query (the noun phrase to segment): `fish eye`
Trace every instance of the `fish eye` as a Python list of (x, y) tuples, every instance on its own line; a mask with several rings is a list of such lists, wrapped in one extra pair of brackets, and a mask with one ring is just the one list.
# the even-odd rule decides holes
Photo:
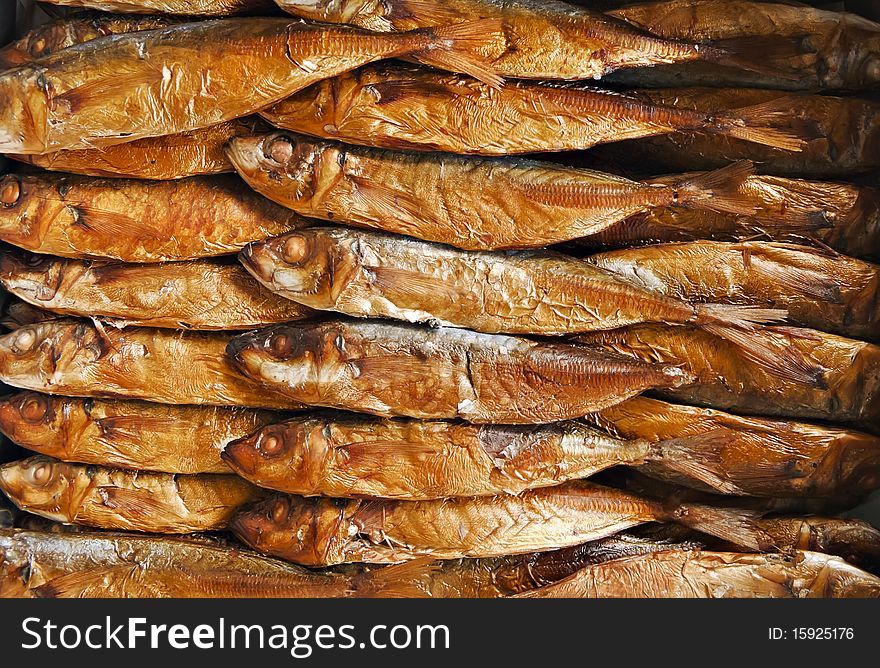
[(45, 38), (40, 37), (37, 41), (32, 44), (30, 48), (30, 52), (32, 56), (40, 56), (43, 52), (46, 47), (46, 43)]
[(25, 329), (18, 330), (12, 342), (11, 347), (12, 352), (19, 355), (28, 353), (32, 350), (37, 340), (36, 333), (31, 329)]
[(304, 261), (308, 255), (308, 242), (306, 238), (301, 235), (291, 235), (284, 243), (282, 254), (285, 261), (291, 264), (298, 264)]
[(285, 137), (278, 137), (269, 140), (264, 152), (264, 156), (282, 165), (287, 164), (291, 159), (293, 155), (294, 149), (293, 143)]
[(0, 186), (0, 202), (4, 206), (9, 207), (13, 206), (18, 202), (21, 195), (21, 185), (19, 179), (14, 176), (8, 176)]
[(271, 511), (271, 519), (276, 523), (280, 524), (285, 520), (288, 514), (288, 505), (286, 500), (280, 499), (273, 504)]
[(39, 463), (28, 472), (31, 483), (40, 486), (46, 485), (52, 478), (53, 468), (51, 463)]
[(41, 422), (45, 417), (48, 411), (48, 404), (44, 397), (31, 396), (24, 399), (20, 406), (19, 411), (22, 418), (28, 422), (35, 423)]
[(880, 81), (880, 58), (873, 56), (866, 61), (864, 68), (864, 78), (867, 83), (875, 83)]
[(282, 449), (283, 444), (281, 439), (277, 435), (271, 434), (260, 440), (259, 449), (265, 454), (271, 456), (278, 454)]
[(31, 254), (26, 257), (23, 264), (30, 268), (39, 268), (47, 264), (52, 261), (50, 257), (38, 254)]
[(270, 344), (271, 350), (277, 354), (282, 355), (287, 353), (289, 349), (289, 345), (290, 341), (288, 335), (281, 333), (277, 333), (271, 339)]

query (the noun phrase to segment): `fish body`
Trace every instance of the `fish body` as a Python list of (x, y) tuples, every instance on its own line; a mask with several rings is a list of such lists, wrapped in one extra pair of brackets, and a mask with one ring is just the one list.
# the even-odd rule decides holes
[(51, 4), (61, 6), (81, 8), (87, 8), (111, 12), (125, 12), (149, 14), (163, 14), (193, 16), (225, 16), (245, 12), (263, 10), (271, 7), (272, 3), (268, 0), (46, 0)]
[(567, 547), (610, 536), (628, 528), (652, 521), (675, 518), (691, 526), (697, 525), (714, 534), (733, 535), (755, 547), (764, 537), (753, 529), (752, 521), (741, 513), (702, 506), (673, 508), (616, 490), (580, 481), (511, 495), (445, 499), (430, 501), (352, 500), (274, 495), (241, 510), (229, 526), (239, 539), (258, 551), (304, 565), (319, 566), (350, 562), (391, 563), (429, 556), (440, 559), (504, 556)]
[(158, 264), (122, 264), (58, 258), (18, 251), (4, 253), (0, 259), (0, 283), (11, 293), (37, 306), (65, 315), (99, 318), (119, 327), (134, 325), (193, 330), (226, 330), (247, 329), (274, 323), (300, 320), (309, 317), (310, 310), (265, 289), (238, 265), (210, 259)]
[(305, 223), (298, 216), (254, 193), (233, 176), (196, 177), (175, 181), (152, 182), (42, 173), (38, 174), (7, 174), (0, 181), (0, 239), (33, 252), (79, 259), (103, 259), (143, 263), (195, 259), (235, 252), (250, 242), (284, 233)]
[(483, 71), (473, 58), (458, 55), (462, 43), (490, 43), (501, 34), (492, 29), (498, 22), (469, 23), (401, 34), (377, 34), (340, 26), (316, 26), (281, 18), (238, 18), (180, 24), (161, 29), (103, 37), (73, 46), (34, 62), (0, 73), (0, 93), (8, 102), (0, 116), (0, 151), (18, 154), (40, 154), (60, 150), (98, 148), (149, 137), (185, 132), (207, 127), (253, 113), (321, 79), (383, 58), (421, 53), (424, 60), (437, 64), (449, 57), (479, 75)]
[[(705, 458), (723, 471), (720, 475), (740, 494), (767, 497), (826, 497), (854, 502), (871, 494), (880, 485), (880, 437), (838, 427), (816, 425), (787, 420), (734, 415), (711, 409), (673, 404), (646, 397), (638, 397), (586, 417), (587, 422), (624, 439), (660, 442), (672, 439), (692, 438), (702, 441), (702, 448), (694, 447), (691, 457), (695, 462)], [(669, 468), (646, 463), (640, 470), (677, 483), (694, 486), (694, 478), (671, 473)]]
[(856, 568), (839, 558), (813, 552), (797, 552), (791, 555), (765, 554), (745, 554), (694, 550), (690, 551), (668, 551), (623, 558), (588, 567), (561, 581), (520, 595), (525, 598), (826, 598), (880, 598), (880, 579)]
[(526, 424), (544, 423), (576, 417), (623, 400), (651, 387), (678, 386), (690, 380), (676, 367), (637, 362), (614, 355), (607, 356), (584, 347), (559, 343), (542, 343), (514, 337), (482, 334), (453, 328), (429, 328), (368, 321), (333, 321), (313, 324), (283, 325), (240, 335), (229, 342), (228, 353), (233, 364), (253, 380), (282, 395), (309, 404), (386, 416), (405, 416), (426, 419), (460, 418), (477, 423)]
[(271, 411), (219, 407), (166, 405), (137, 401), (122, 401), (60, 397), (31, 392), (21, 392), (0, 398), (0, 431), (14, 442), (28, 449), (63, 461), (102, 465), (110, 467), (180, 474), (213, 473), (229, 473), (230, 469), (221, 459), (221, 451), (232, 440), (246, 436), (258, 429), (281, 419), (281, 414)]
[(122, 330), (112, 327), (103, 328), (88, 320), (60, 319), (21, 327), (0, 338), (0, 379), (7, 384), (36, 391), (70, 396), (141, 399), (158, 403), (227, 406), (246, 406), (289, 410), (301, 408), (302, 404), (267, 391), (235, 370), (227, 360), (225, 351), (231, 335), (225, 333), (189, 332), (135, 327)]
[(223, 529), (239, 506), (259, 498), (262, 494), (259, 490), (237, 476), (209, 474), (191, 476), (119, 470), (91, 465), (65, 463), (41, 455), (0, 466), (0, 488), (21, 509), (59, 522), (84, 525), (99, 528), (177, 534)]
[(729, 191), (737, 189), (753, 168), (747, 163), (737, 163), (698, 182), (685, 181), (671, 187), (649, 185), (609, 174), (517, 158), (507, 159), (388, 151), (336, 144), (284, 133), (235, 139), (228, 146), (228, 155), (243, 178), (259, 193), (303, 215), (402, 234), (467, 249), (532, 248), (593, 234), (641, 211), (673, 205), (744, 211), (736, 199), (727, 198)]
[(708, 114), (672, 106), (654, 105), (612, 91), (517, 81), (495, 88), (470, 77), (413, 67), (379, 64), (322, 81), (259, 113), (276, 127), (312, 136), (366, 146), (408, 150), (433, 150), (463, 154), (498, 155), (586, 149), (598, 144), (674, 132), (721, 133), (795, 150), (801, 145), (797, 138), (764, 127), (767, 117), (773, 115), (773, 105), (732, 111), (721, 110)]

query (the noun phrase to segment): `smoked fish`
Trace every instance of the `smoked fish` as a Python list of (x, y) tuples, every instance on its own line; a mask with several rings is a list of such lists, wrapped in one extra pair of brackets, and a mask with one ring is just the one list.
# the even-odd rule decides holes
[(265, 130), (265, 124), (256, 117), (246, 117), (187, 132), (147, 138), (97, 149), (62, 150), (40, 155), (8, 155), (13, 159), (48, 170), (84, 175), (111, 178), (136, 178), (154, 180), (168, 180), (200, 175), (220, 174), (235, 171), (226, 156), (224, 146), (231, 138)]
[(121, 330), (111, 327), (105, 328), (86, 319), (61, 319), (21, 327), (0, 338), (0, 381), (25, 389), (70, 396), (141, 399), (158, 403), (233, 406), (290, 410), (302, 408), (302, 404), (265, 389), (240, 373), (228, 363), (225, 349), (231, 338), (229, 333), (191, 332), (132, 327)]
[(675, 132), (718, 133), (796, 151), (803, 143), (799, 138), (765, 126), (766, 121), (788, 105), (786, 100), (772, 101), (750, 108), (703, 113), (662, 105), (652, 105), (616, 92), (587, 88), (556, 86), (522, 81), (506, 83), (498, 89), (469, 77), (414, 67), (381, 63), (321, 81), (259, 113), (276, 127), (308, 135), (360, 145), (403, 150), (435, 150), (463, 154), (498, 155), (586, 149), (598, 144)]
[(194, 259), (231, 253), (243, 248), (247, 243), (283, 233), (304, 225), (305, 221), (288, 209), (277, 205), (251, 191), (237, 177), (224, 175), (195, 177), (174, 181), (151, 182), (131, 179), (105, 179), (43, 172), (36, 174), (7, 174), (0, 179), (0, 239), (33, 252), (80, 259), (104, 259), (143, 263)]
[(34, 392), (22, 392), (0, 397), (0, 432), (22, 447), (63, 461), (102, 465), (110, 467), (181, 474), (212, 473), (229, 473), (230, 469), (221, 459), (221, 451), (232, 440), (246, 436), (260, 428), (279, 421), (283, 415), (272, 411), (202, 406), (165, 405), (138, 401), (121, 401), (51, 396)]
[(390, 151), (343, 145), (280, 132), (231, 140), (227, 153), (241, 176), (260, 194), (305, 216), (393, 232), (473, 250), (538, 247), (593, 234), (639, 212), (672, 205), (746, 214), (754, 213), (751, 205), (744, 206), (735, 192), (754, 167), (744, 160), (693, 181), (686, 179), (672, 186), (649, 185), (604, 173), (519, 158), (494, 158)]
[(503, 21), (506, 41), (478, 50), (501, 75), (523, 79), (598, 79), (617, 69), (702, 60), (764, 70), (766, 65), (734, 43), (718, 45), (666, 40), (634, 28), (623, 21), (594, 10), (552, 0), (386, 0), (379, 2), (352, 0), (329, 2), (322, 0), (276, 0), (279, 6), (295, 16), (331, 23), (344, 23), (376, 31), (398, 31), (482, 18), (495, 18)]
[(699, 505), (669, 506), (598, 485), (579, 481), (552, 487), (526, 491), (521, 494), (425, 501), (359, 500), (274, 495), (241, 509), (229, 525), (238, 538), (257, 551), (307, 566), (321, 566), (352, 562), (393, 563), (421, 557), (448, 559), (503, 556), (567, 547), (606, 537), (647, 522), (670, 520), (739, 542), (752, 549), (768, 549), (764, 533), (756, 528), (750, 516), (742, 512)]
[(159, 264), (123, 264), (60, 258), (17, 250), (0, 253), (0, 284), (12, 294), (34, 305), (65, 315), (97, 318), (118, 327), (136, 325), (178, 329), (209, 330), (237, 330), (309, 318), (312, 310), (274, 294), (262, 286), (238, 265), (222, 260), (209, 259)]
[(103, 37), (67, 48), (34, 62), (0, 73), (0, 93), (7, 102), (0, 111), (0, 152), (17, 154), (41, 154), (59, 150), (100, 148), (143, 138), (195, 130), (245, 116), (279, 101), (314, 82), (377, 60), (411, 53), (426, 63), (460, 69), (495, 84), (501, 80), (467, 48), (501, 40), (500, 25), (496, 20), (477, 21), (398, 34), (378, 34), (340, 26), (312, 25), (281, 18), (240, 18), (180, 24), (161, 29)]
[[(880, 168), (880, 102), (867, 99), (821, 95), (792, 94), (788, 97), (790, 109), (767, 120), (770, 126), (800, 136), (812, 136), (800, 152), (783, 151), (725, 136), (698, 134), (673, 134), (625, 141), (594, 148), (591, 152), (597, 159), (620, 160), (653, 174), (716, 169), (734, 160), (749, 159), (758, 164), (760, 173), (778, 176), (818, 179), (830, 179), (846, 177)], [(722, 108), (735, 109), (779, 99), (779, 91), (744, 88), (666, 88), (630, 90), (627, 94), (651, 104), (669, 104), (706, 113)]]
[(237, 476), (209, 474), (186, 476), (162, 473), (118, 470), (99, 466), (67, 463), (39, 455), (0, 466), (0, 488), (20, 509), (63, 523), (86, 525), (97, 528), (178, 534), (224, 529), (239, 506), (259, 498), (262, 494), (258, 489)]
[[(342, 320), (278, 326), (239, 335), (229, 341), (227, 351), (232, 364), (252, 379), (287, 400), (390, 417), (395, 416), (448, 419), (461, 418), (473, 423), (539, 424), (577, 417), (620, 402), (653, 387), (678, 387), (694, 379), (676, 366), (653, 364), (576, 345), (539, 342), (514, 337), (483, 334), (455, 328), (431, 328), (379, 322)], [(9, 344), (21, 350), (30, 337), (16, 343), (26, 329), (6, 336)], [(11, 375), (11, 385), (21, 377)]]
[(781, 74), (749, 72), (712, 64), (696, 63), (622, 73), (615, 81), (638, 85), (674, 86), (687, 84), (728, 87), (786, 88), (808, 90), (862, 90), (880, 85), (880, 24), (852, 13), (825, 10), (786, 2), (757, 2), (753, 0), (666, 0), (637, 4), (613, 10), (607, 13), (653, 35), (673, 40), (700, 41), (775, 37), (795, 47), (778, 51), (768, 48), (761, 52), (767, 63)]
[(10, 301), (4, 308), (3, 316), (0, 320), (0, 325), (9, 330), (17, 329), (22, 326), (61, 318), (62, 316), (34, 306), (26, 302), (16, 299)]
[(788, 321), (796, 325), (869, 341), (880, 339), (880, 266), (840, 255), (795, 245), (763, 242), (732, 243), (707, 241), (667, 244), (620, 250), (591, 256), (586, 261), (634, 284), (675, 299), (691, 302), (710, 302), (786, 309)]
[(580, 342), (645, 361), (680, 365), (698, 379), (694, 383), (657, 391), (664, 396), (694, 404), (758, 415), (781, 416), (849, 422), (875, 427), (880, 414), (880, 346), (817, 331), (797, 328), (767, 327), (758, 332), (743, 334), (775, 341), (777, 348), (784, 350), (794, 364), (799, 360), (803, 362), (803, 378), (783, 377), (777, 369), (749, 355), (746, 347), (738, 346), (705, 330), (688, 326), (670, 327), (665, 325), (645, 324), (614, 331), (585, 334), (578, 337)]
[(773, 554), (747, 554), (693, 550), (689, 551), (665, 551), (623, 558), (588, 567), (556, 583), (517, 595), (524, 598), (752, 598), (880, 598), (880, 579), (855, 567), (840, 558), (814, 552), (797, 552), (791, 555)]
[[(633, 216), (606, 229), (577, 241), (578, 247), (597, 248), (615, 248), (652, 243), (701, 240), (738, 241), (754, 239), (823, 245), (850, 256), (880, 262), (880, 190), (867, 186), (754, 175), (748, 177), (740, 187), (739, 192), (745, 200), (755, 205), (756, 213), (748, 217), (725, 213), (676, 207), (653, 209)], [(660, 183), (671, 183), (676, 177), (665, 177), (654, 180)]]
[(129, 16), (105, 14), (95, 12), (57, 19), (35, 27), (22, 37), (0, 49), (0, 71), (19, 66), (52, 54), (62, 49), (108, 35), (163, 28), (180, 21), (169, 17), (134, 15)]
[(125, 12), (149, 14), (163, 14), (193, 16), (225, 16), (245, 12), (264, 10), (268, 9), (272, 4), (270, 0), (45, 0), (51, 4), (61, 6), (93, 9), (110, 12)]
[[(694, 447), (690, 462), (681, 462), (679, 470), (685, 470), (688, 465), (707, 466), (718, 471), (733, 493), (760, 497), (829, 497), (854, 503), (867, 496), (880, 486), (880, 437), (844, 428), (809, 424), (788, 420), (741, 416), (710, 409), (674, 404), (640, 396), (586, 417), (587, 423), (626, 440), (661, 443), (683, 438), (702, 443), (702, 448)], [(694, 486), (697, 479), (686, 475), (673, 475), (668, 467), (645, 464), (639, 470), (676, 483)], [(710, 491), (720, 491), (716, 484)]]
[(775, 517), (763, 518), (758, 521), (759, 526), (771, 536), (775, 544), (798, 550), (809, 550), (837, 556), (858, 567), (876, 574), (880, 568), (880, 531), (865, 521), (849, 518), (812, 517)]
[[(269, 425), (227, 444), (222, 459), (237, 473), (260, 487), (306, 496), (321, 495), (345, 498), (373, 497), (409, 500), (426, 500), (456, 497), (514, 494), (589, 476), (598, 471), (617, 465), (637, 465), (647, 462), (698, 477), (706, 484), (730, 492), (723, 465), (714, 467), (702, 455), (702, 438), (656, 441), (619, 439), (575, 421), (536, 426), (473, 425), (455, 422), (307, 416)], [(0, 425), (2, 429), (4, 407), (0, 403)]]

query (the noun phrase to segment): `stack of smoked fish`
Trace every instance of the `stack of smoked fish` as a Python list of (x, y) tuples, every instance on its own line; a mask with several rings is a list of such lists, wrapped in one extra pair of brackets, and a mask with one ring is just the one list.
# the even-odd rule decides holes
[(880, 486), (880, 190), (873, 186), (880, 161), (880, 25), (855, 14), (757, 0), (661, 0), (643, 4), (502, 0), (49, 0), (51, 19), (0, 50), (0, 152), (11, 160), (0, 182), (0, 282), (7, 293), (0, 337), (0, 432), (20, 449), (0, 469), (0, 597), (177, 597), (875, 597), (880, 594), (880, 531), (846, 515)]

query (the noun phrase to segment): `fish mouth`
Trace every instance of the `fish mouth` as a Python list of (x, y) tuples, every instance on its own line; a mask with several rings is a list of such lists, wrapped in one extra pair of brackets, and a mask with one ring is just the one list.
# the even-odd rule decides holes
[(258, 135), (252, 135), (250, 136), (234, 137), (228, 141), (224, 147), (224, 151), (227, 157), (239, 173), (245, 175), (252, 175), (258, 173), (261, 169), (261, 163), (262, 151), (260, 147), (262, 142), (262, 137)]
[(260, 282), (265, 285), (271, 287), (274, 283), (273, 279), (275, 268), (275, 263), (267, 250), (264, 242), (257, 242), (248, 245), (239, 254), (238, 258), (241, 265)]
[(258, 343), (256, 333), (249, 332), (244, 334), (234, 337), (227, 343), (226, 352), (227, 356), (234, 365), (238, 367), (240, 371), (245, 371), (252, 366), (248, 361), (249, 353), (253, 353), (257, 352)]
[(252, 445), (253, 439), (246, 437), (242, 439), (237, 439), (229, 442), (220, 454), (221, 460), (229, 466), (234, 471), (246, 477), (252, 476), (256, 468), (256, 454)]
[(240, 511), (230, 521), (228, 525), (228, 530), (236, 536), (241, 542), (250, 547), (258, 550), (260, 545), (263, 531), (256, 518), (252, 517), (250, 513)]

